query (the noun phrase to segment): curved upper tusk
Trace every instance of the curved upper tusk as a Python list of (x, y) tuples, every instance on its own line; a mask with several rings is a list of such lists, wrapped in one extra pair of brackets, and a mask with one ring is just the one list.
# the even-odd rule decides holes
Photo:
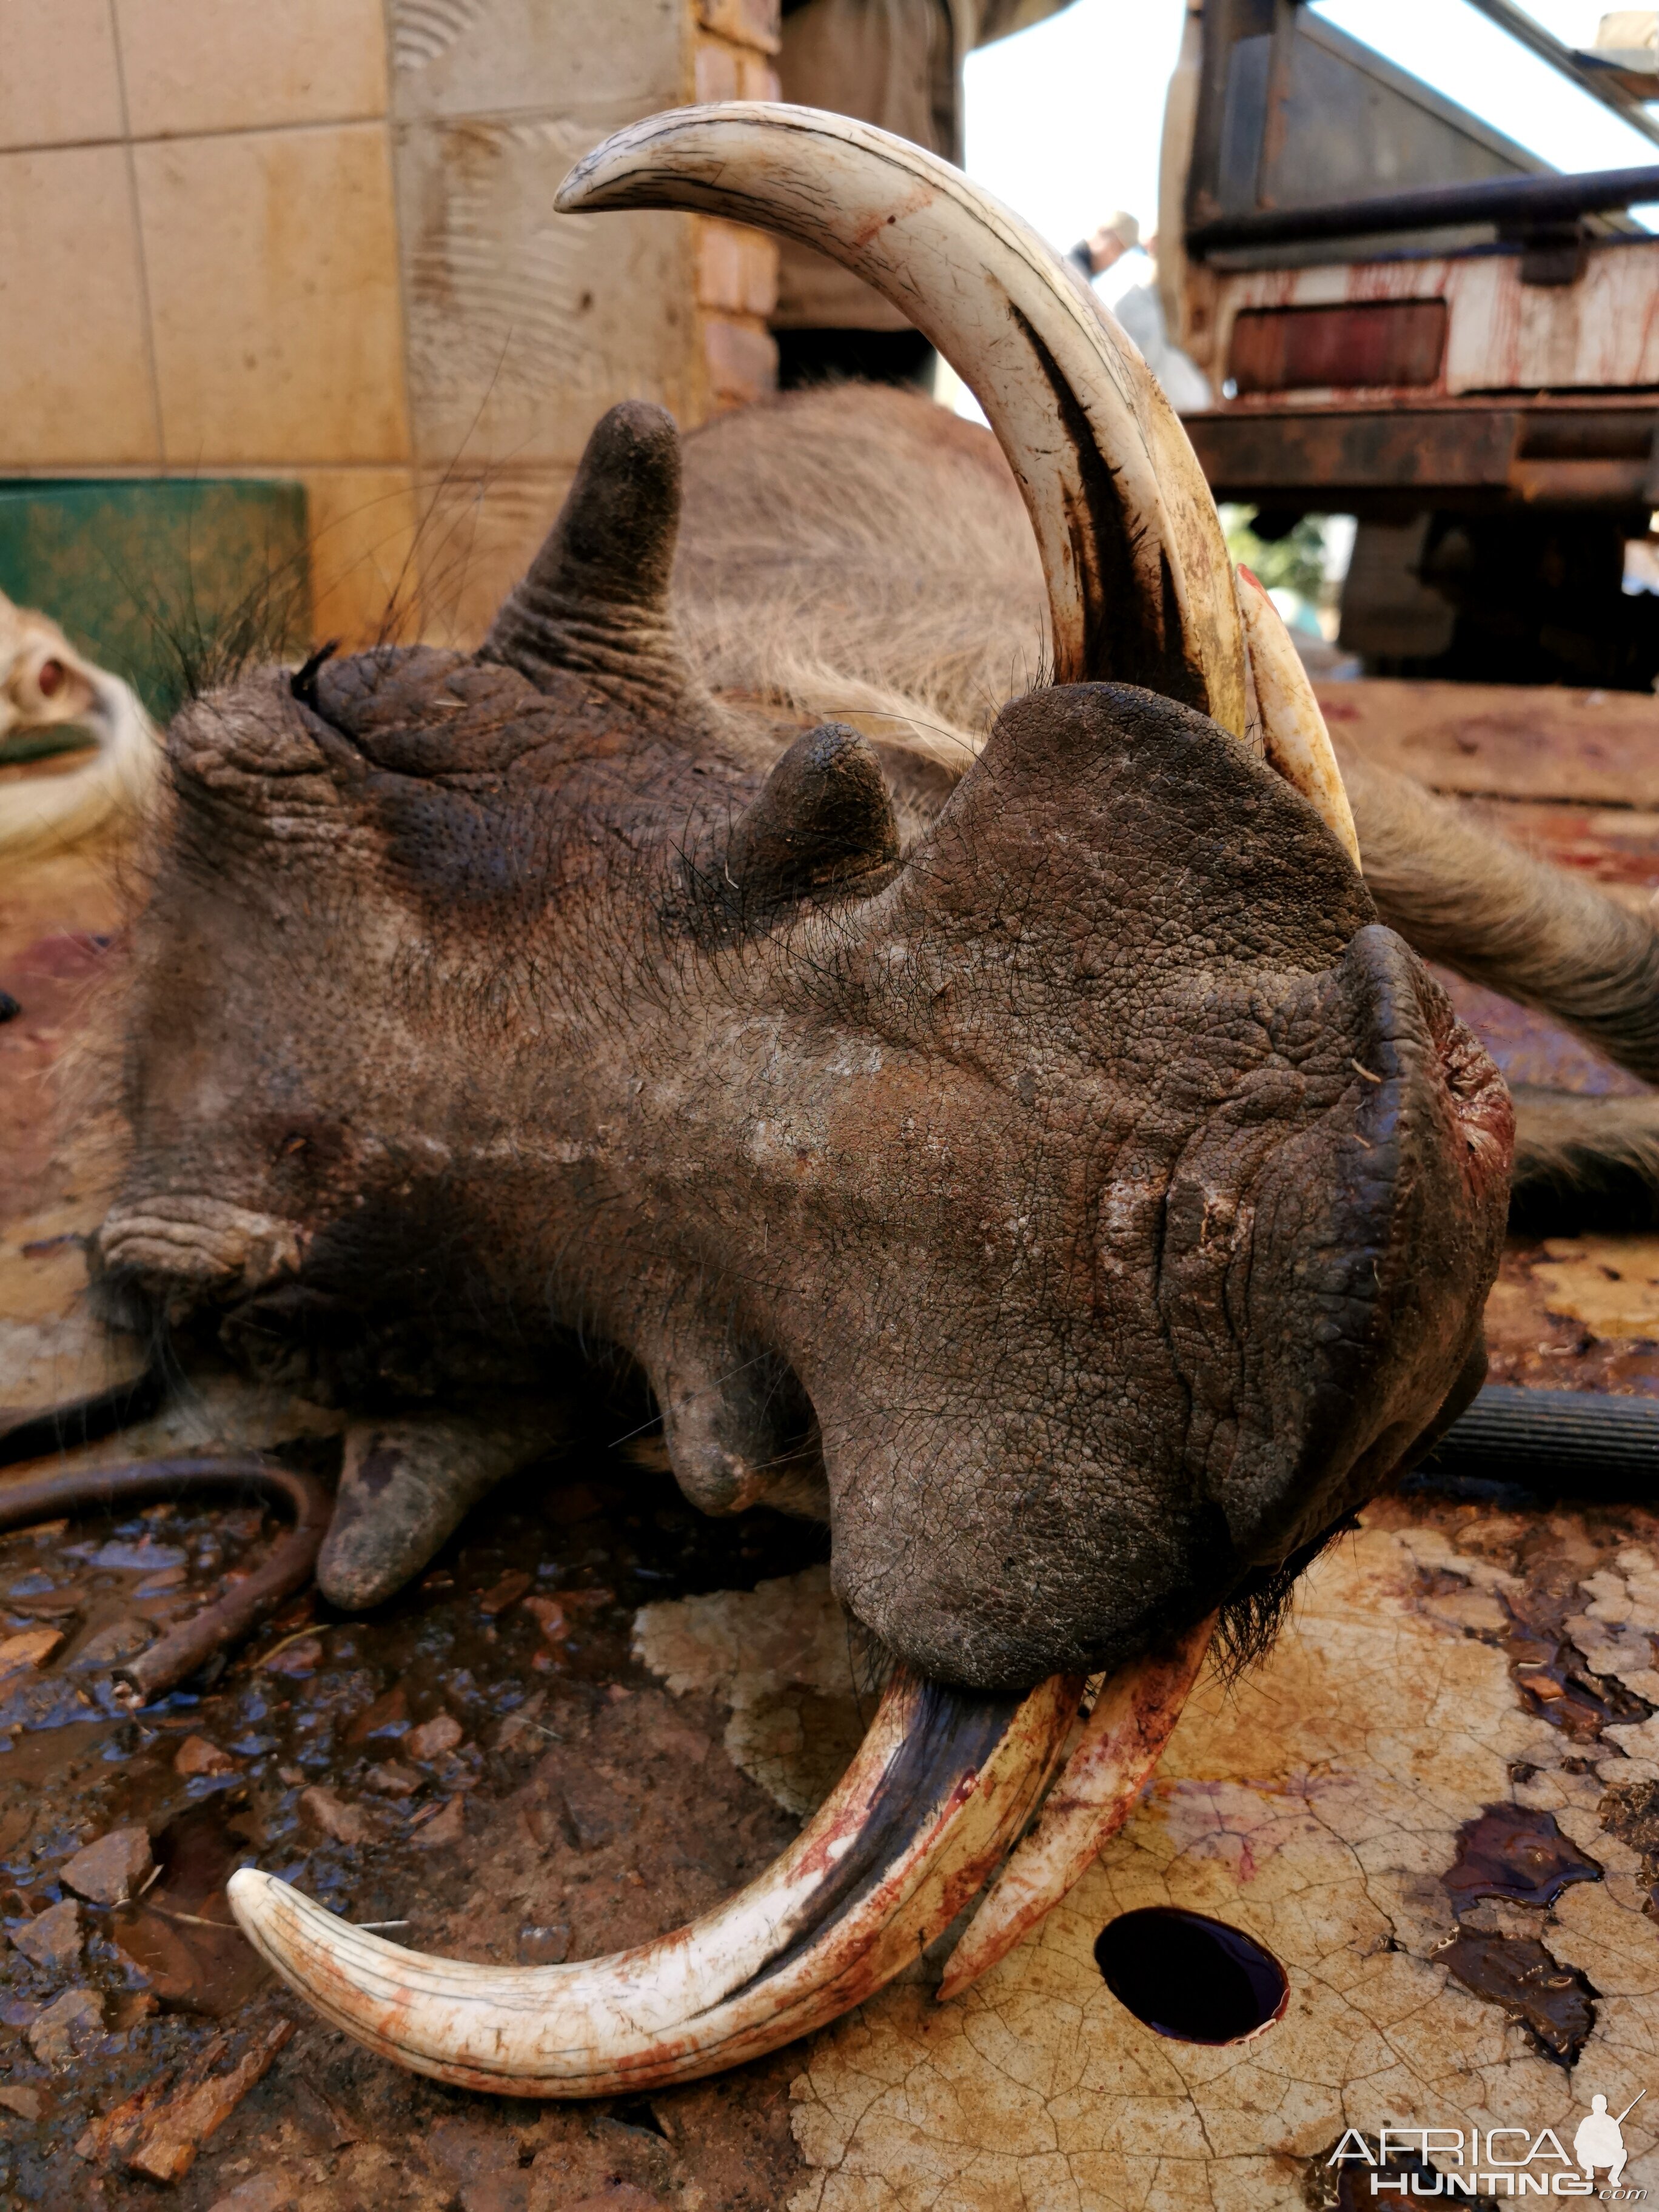
[(453, 2084), (530, 2097), (599, 2096), (695, 2078), (762, 2054), (842, 2014), (912, 1961), (975, 1894), (1024, 1821), (1061, 1748), (1082, 1686), (1076, 1677), (1054, 1676), (1022, 1698), (969, 1696), (900, 1672), (890, 1683), (861, 1748), (836, 1790), (796, 1841), (763, 1876), (714, 1911), (657, 1941), (605, 1959), (562, 1966), (507, 1969), (427, 1957), (352, 1927), (270, 1875), (244, 1869), (228, 1887), (241, 1929), (276, 1970), (332, 2023), (384, 2056)]
[(1361, 858), (1352, 813), (1323, 715), (1305, 668), (1277, 608), (1253, 572), (1241, 565), (1238, 569), (1238, 599), (1267, 762), (1310, 802), (1358, 868)]
[(938, 1995), (940, 2002), (954, 1996), (995, 1965), (1075, 1886), (1105, 1843), (1123, 1826), (1157, 1765), (1186, 1702), (1216, 1625), (1212, 1613), (1161, 1652), (1122, 1670), (1103, 1684), (1089, 1721), (1032, 1829), (1011, 1855), (950, 1957)]
[(1212, 499), (1185, 432), (1142, 358), (1112, 317), (1038, 236), (954, 167), (908, 142), (850, 118), (785, 104), (726, 103), (661, 112), (614, 134), (577, 164), (556, 196), (560, 211), (666, 206), (714, 213), (787, 234), (839, 261), (892, 301), (937, 346), (978, 398), (1020, 484), (1038, 541), (1050, 600), (1056, 680), (1115, 680), (1143, 685), (1206, 712), (1237, 737), (1245, 734), (1244, 650), (1231, 567)]

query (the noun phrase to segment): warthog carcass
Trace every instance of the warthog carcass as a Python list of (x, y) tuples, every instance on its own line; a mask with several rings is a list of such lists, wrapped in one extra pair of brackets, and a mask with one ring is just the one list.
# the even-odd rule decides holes
[[(1046, 249), (948, 167), (861, 125), (780, 107), (659, 117), (591, 155), (564, 190), (568, 205), (698, 205), (807, 234), (900, 300), (981, 394), (1001, 444), (894, 395), (833, 392), (723, 423), (692, 445), (690, 537), (675, 586), (682, 457), (666, 416), (625, 404), (599, 424), (554, 532), (477, 656), (410, 647), (259, 674), (185, 708), (169, 734), (175, 792), (138, 940), (126, 1077), (133, 1157), (100, 1241), (108, 1278), (362, 1406), (320, 1578), (344, 1602), (380, 1596), (426, 1560), (481, 1486), (537, 1449), (537, 1399), (580, 1340), (621, 1349), (650, 1380), (677, 1479), (710, 1512), (771, 1498), (828, 1516), (836, 1589), (896, 1669), (864, 1750), (799, 1843), (753, 1888), (689, 1929), (614, 1960), (509, 1972), (426, 1959), (356, 1930), (252, 1869), (232, 1885), (241, 1923), (283, 1973), (352, 2035), (446, 2080), (528, 2094), (591, 2094), (712, 2071), (834, 2018), (913, 1959), (993, 1877), (1052, 1779), (1087, 1675), (1109, 1679), (1050, 1809), (999, 1876), (946, 1984), (981, 1970), (1074, 1879), (1157, 1757), (1219, 1609), (1248, 1620), (1474, 1389), (1508, 1188), (1511, 1112), (1496, 1071), (1361, 880), (1345, 793), (1304, 678), (1266, 598), (1235, 577), (1190, 447), (1137, 355)], [(1013, 690), (976, 758), (954, 732)]]

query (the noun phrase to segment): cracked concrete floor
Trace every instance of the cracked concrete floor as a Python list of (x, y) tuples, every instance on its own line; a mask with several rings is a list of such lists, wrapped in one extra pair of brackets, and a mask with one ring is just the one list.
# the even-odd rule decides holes
[[(1567, 2138), (1597, 2090), (1619, 2111), (1659, 2073), (1659, 1929), (1645, 1909), (1656, 1869), (1613, 1826), (1642, 1836), (1628, 1809), (1659, 1797), (1659, 1685), (1650, 1638), (1659, 1632), (1659, 1518), (1638, 1511), (1500, 1511), (1385, 1500), (1305, 1577), (1292, 1623), (1266, 1664), (1231, 1689), (1208, 1677), (1188, 1708), (1152, 1790), (1124, 1832), (1033, 1938), (957, 2003), (938, 2006), (925, 1976), (887, 1992), (807, 2046), (793, 2089), (794, 2135), (813, 2176), (789, 2201), (792, 2212), (1083, 2212), (1304, 2205), (1323, 2156), (1347, 2126), (1553, 2126)], [(645, 1609), (635, 1649), (678, 1689), (713, 1691), (734, 1705), (726, 1747), (753, 1778), (795, 1806), (817, 1794), (810, 1730), (791, 1764), (792, 1713), (850, 1698), (844, 1643), (821, 1569), (785, 1585)], [(1510, 1804), (1553, 1816), (1560, 1837), (1601, 1869), (1544, 1906), (1463, 1899), (1464, 1929), (1543, 1948), (1592, 1989), (1593, 2026), (1572, 2067), (1547, 2055), (1526, 2022), (1461, 1984), (1440, 1955), (1460, 1924), (1443, 1879), (1457, 1861), (1459, 1834), (1489, 1807)], [(1106, 1990), (1091, 1955), (1096, 1935), (1116, 1913), (1164, 1903), (1212, 1914), (1258, 1937), (1288, 1970), (1291, 1999), (1283, 2021), (1249, 2045), (1217, 2049), (1175, 2043), (1146, 2030)], [(1659, 2183), (1658, 2131), (1638, 2110), (1627, 2127), (1630, 2185)], [(1569, 1650), (1565, 1702), (1530, 1656), (1542, 1637)], [(732, 1653), (763, 1654), (746, 1680)]]

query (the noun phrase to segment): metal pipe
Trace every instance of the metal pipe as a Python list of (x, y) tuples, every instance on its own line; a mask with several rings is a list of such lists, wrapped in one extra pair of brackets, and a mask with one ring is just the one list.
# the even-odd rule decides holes
[(154, 1363), (136, 1377), (104, 1390), (40, 1412), (12, 1413), (0, 1407), (0, 1468), (31, 1459), (70, 1451), (94, 1442), (155, 1413), (166, 1400), (166, 1381), (160, 1364)]
[(1551, 1495), (1650, 1502), (1659, 1496), (1659, 1403), (1649, 1399), (1586, 1392), (1487, 1384), (1407, 1480), (1407, 1487), (1430, 1488), (1446, 1480), (1519, 1486)]
[(1559, 71), (1647, 137), (1659, 144), (1659, 121), (1650, 114), (1638, 97), (1593, 66), (1587, 66), (1578, 52), (1558, 40), (1514, 0), (1468, 0), (1472, 5)]
[(1234, 247), (1300, 243), (1489, 222), (1504, 228), (1568, 222), (1585, 216), (1659, 201), (1659, 165), (1591, 173), (1498, 178), (1424, 188), (1309, 207), (1261, 210), (1219, 217), (1197, 227), (1187, 235), (1188, 251), (1197, 255)]

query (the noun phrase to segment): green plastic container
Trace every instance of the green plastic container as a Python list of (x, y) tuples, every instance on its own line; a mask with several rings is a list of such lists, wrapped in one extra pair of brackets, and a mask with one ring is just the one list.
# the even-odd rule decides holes
[(0, 592), (56, 620), (78, 649), (131, 682), (157, 719), (168, 717), (185, 696), (222, 679), (250, 659), (288, 657), (307, 647), (311, 622), (306, 496), (302, 484), (271, 479), (0, 479)]

